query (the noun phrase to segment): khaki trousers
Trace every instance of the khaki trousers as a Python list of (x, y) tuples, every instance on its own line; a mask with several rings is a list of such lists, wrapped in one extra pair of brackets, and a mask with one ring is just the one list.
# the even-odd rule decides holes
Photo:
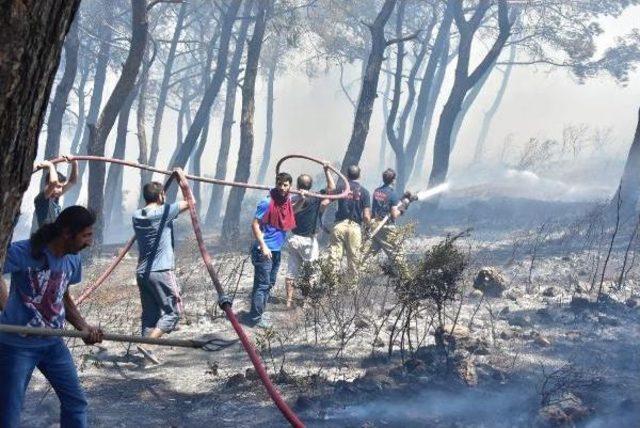
[(331, 236), (329, 250), (329, 260), (334, 271), (338, 271), (344, 253), (346, 253), (348, 270), (352, 274), (357, 274), (360, 261), (361, 248), (362, 242), (362, 233), (360, 224), (351, 220), (343, 220), (334, 225)]

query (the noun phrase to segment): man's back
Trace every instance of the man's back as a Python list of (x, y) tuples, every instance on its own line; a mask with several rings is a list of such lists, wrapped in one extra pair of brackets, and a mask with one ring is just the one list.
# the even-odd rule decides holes
[(144, 274), (150, 272), (174, 269), (173, 232), (173, 222), (180, 212), (180, 207), (178, 202), (171, 204), (165, 204), (157, 206), (147, 207), (137, 210), (132, 217), (133, 226), (138, 243), (139, 254), (137, 274)]
[[(381, 219), (388, 215), (390, 215), (392, 207), (398, 205), (399, 199), (395, 190), (391, 185), (386, 184), (374, 190), (372, 201), (372, 215), (374, 218)], [(393, 222), (393, 218), (389, 218), (389, 222)]]
[[(338, 208), (335, 217), (335, 221), (338, 222), (347, 219), (354, 221), (358, 223), (362, 223), (364, 216), (364, 209), (370, 207), (370, 193), (356, 181), (352, 180), (349, 180), (349, 185), (352, 192), (351, 197), (338, 200)], [(344, 189), (344, 183), (339, 183), (336, 189), (336, 193), (341, 193)]]
[(34, 206), (37, 222), (39, 227), (46, 223), (53, 223), (62, 210), (58, 198), (47, 198), (44, 191), (41, 191), (34, 199)]
[[(296, 228), (292, 230), (292, 233), (296, 235), (308, 237), (315, 235), (321, 204), (321, 199), (313, 197), (309, 197), (302, 203), (302, 207), (295, 213), (296, 224)], [(298, 201), (300, 197), (298, 194), (291, 198), (294, 204)]]

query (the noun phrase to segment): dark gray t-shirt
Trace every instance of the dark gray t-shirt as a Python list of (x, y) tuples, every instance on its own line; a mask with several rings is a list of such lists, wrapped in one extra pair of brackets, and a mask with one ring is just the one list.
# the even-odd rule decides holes
[(46, 223), (54, 223), (62, 209), (57, 198), (46, 198), (43, 190), (38, 194), (34, 200), (35, 211), (37, 222), (39, 227)]
[(149, 272), (171, 270), (175, 268), (174, 259), (173, 221), (179, 215), (180, 211), (178, 202), (171, 204), (165, 204), (161, 206), (150, 208), (143, 208), (135, 211), (132, 220), (135, 233), (138, 244), (139, 254), (138, 264), (136, 272), (139, 276)]

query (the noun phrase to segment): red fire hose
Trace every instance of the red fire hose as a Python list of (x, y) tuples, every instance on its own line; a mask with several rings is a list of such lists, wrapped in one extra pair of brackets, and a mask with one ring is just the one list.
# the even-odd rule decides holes
[[(278, 408), (293, 427), (304, 427), (303, 423), (289, 407), (271, 381), (263, 364), (255, 349), (239, 323), (232, 309), (231, 299), (225, 295), (222, 285), (216, 273), (210, 256), (204, 243), (200, 226), (198, 215), (195, 209), (195, 200), (186, 179), (215, 184), (265, 190), (269, 190), (271, 186), (235, 182), (188, 175), (181, 172), (161, 170), (150, 166), (122, 160), (95, 156), (79, 156), (67, 159), (73, 160), (98, 161), (114, 163), (163, 174), (171, 176), (165, 185), (166, 190), (175, 175), (178, 179), (178, 184), (182, 191), (184, 199), (188, 202), (192, 224), (202, 258), (218, 295), (218, 303), (230, 321), (267, 391)], [(309, 160), (327, 166), (340, 177), (345, 185), (344, 191), (333, 195), (310, 192), (305, 193), (309, 196), (327, 199), (341, 199), (347, 197), (350, 192), (348, 181), (339, 171), (330, 165), (314, 158), (303, 155), (289, 155), (278, 161), (277, 172), (285, 160), (292, 158), (299, 158)], [(93, 285), (89, 286), (79, 297), (76, 301), (77, 305), (81, 303), (107, 279), (129, 250), (135, 240), (135, 235), (126, 244), (108, 268)], [(65, 158), (60, 157), (50, 160), (55, 164), (66, 160)], [(300, 193), (292, 189), (291, 193)]]

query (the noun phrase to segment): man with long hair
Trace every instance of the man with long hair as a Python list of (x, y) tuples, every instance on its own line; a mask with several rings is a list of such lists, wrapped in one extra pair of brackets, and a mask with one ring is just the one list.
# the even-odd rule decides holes
[[(89, 325), (82, 316), (69, 293), (69, 286), (81, 282), (81, 259), (78, 253), (92, 244), (95, 216), (83, 206), (72, 206), (62, 211), (53, 223), (45, 223), (27, 240), (14, 242), (9, 246), (3, 270), (4, 274), (11, 274), (11, 287), (9, 293), (0, 293), (0, 306), (3, 310), (0, 316), (0, 323), (20, 326), (62, 329), (66, 319), (77, 329), (85, 333), (84, 342), (88, 345), (102, 341), (102, 333), (99, 328)], [(27, 336), (0, 332), (0, 427), (18, 427), (23, 399), (33, 371), (37, 367), (52, 386), (60, 400), (60, 422), (62, 427), (85, 427), (87, 423), (87, 402), (81, 387), (72, 357), (61, 337)], [(6, 285), (0, 276), (0, 287), (6, 291)]]
[(269, 322), (264, 316), (271, 289), (275, 285), (281, 259), (281, 250), (285, 242), (287, 233), (296, 227), (294, 212), (289, 192), (292, 184), (292, 178), (290, 174), (282, 172), (276, 175), (276, 187), (271, 189), (269, 195), (259, 202), (251, 226), (255, 240), (251, 249), (251, 257), (254, 268), (254, 280), (251, 301), (250, 319), (253, 324), (261, 328), (267, 328), (271, 326)]

